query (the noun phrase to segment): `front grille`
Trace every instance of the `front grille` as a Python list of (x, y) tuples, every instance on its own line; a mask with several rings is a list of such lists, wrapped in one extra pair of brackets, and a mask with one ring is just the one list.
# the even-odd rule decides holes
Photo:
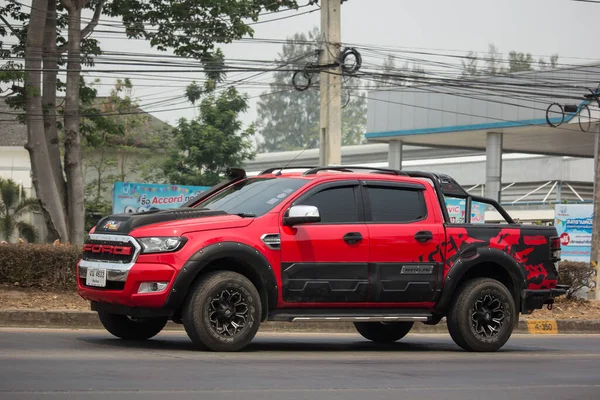
[(102, 241), (100, 240), (88, 240), (84, 245), (84, 249), (82, 259), (86, 261), (95, 261), (127, 264), (131, 262), (135, 254), (135, 248), (131, 242)]
[(99, 290), (116, 290), (120, 291), (124, 290), (125, 284), (125, 282), (113, 281), (106, 281), (106, 286), (104, 287), (91, 286), (86, 284), (86, 279), (80, 277), (79, 279), (81, 286), (88, 288)]

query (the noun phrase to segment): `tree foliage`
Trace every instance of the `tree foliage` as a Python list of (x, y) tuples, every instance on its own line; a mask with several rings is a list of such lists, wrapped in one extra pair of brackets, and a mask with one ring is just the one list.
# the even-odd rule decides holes
[(82, 120), (82, 131), (84, 151), (84, 176), (92, 176), (85, 186), (86, 230), (92, 227), (99, 217), (108, 215), (112, 209), (109, 193), (115, 181), (128, 181), (133, 175), (137, 181), (145, 181), (143, 177), (150, 171), (154, 171), (160, 164), (160, 154), (162, 149), (169, 147), (170, 140), (163, 126), (152, 125), (150, 116), (142, 112), (132, 95), (133, 85), (129, 79), (118, 79), (107, 97), (90, 97), (82, 106), (85, 116)]
[(586, 262), (562, 261), (559, 266), (558, 271), (558, 277), (561, 284), (569, 286), (566, 298), (571, 299), (577, 297), (580, 291), (587, 289), (595, 289), (595, 275), (596, 271), (592, 263)]
[(174, 53), (179, 56), (196, 58), (209, 65), (215, 62), (214, 52), (215, 44), (228, 43), (246, 36), (252, 36), (254, 32), (247, 20), (257, 21), (261, 11), (276, 11), (282, 8), (297, 8), (297, 0), (136, 0), (111, 0), (106, 7), (106, 14), (115, 17), (121, 17), (129, 38), (144, 38), (154, 47), (159, 50), (173, 49)]
[(396, 67), (396, 58), (392, 55), (388, 55), (384, 61), (381, 74), (375, 74), (369, 86), (378, 89), (389, 87), (406, 86), (418, 83), (425, 77), (425, 70), (420, 66), (416, 64), (411, 65), (407, 62), (401, 67)]
[[(476, 52), (470, 51), (462, 61), (462, 73), (463, 77), (476, 76), (492, 76), (536, 70), (536, 62), (531, 54), (522, 52), (510, 51), (506, 60), (504, 60), (503, 56), (494, 44), (489, 44), (488, 52), (485, 56), (479, 57)], [(553, 54), (547, 62), (544, 58), (540, 58), (537, 62), (538, 69), (556, 68), (559, 58), (558, 54)], [(480, 60), (485, 64), (482, 68), (479, 64)]]
[[(276, 11), (283, 7), (297, 8), (296, 0), (32, 0), (28, 15), (17, 0), (7, 0), (0, 7), (0, 15), (17, 22), (16, 26), (0, 29), (0, 36), (12, 35), (20, 41), (8, 51), (3, 47), (2, 54), (26, 59), (24, 65), (14, 64), (0, 72), (0, 80), (10, 85), (11, 97), (9, 104), (25, 110), (24, 118), (28, 131), (28, 145), (32, 167), (32, 180), (51, 234), (63, 241), (82, 243), (84, 228), (84, 187), (82, 161), (83, 157), (80, 102), (81, 64), (93, 64), (93, 54), (100, 54), (98, 43), (90, 37), (103, 14), (121, 18), (129, 38), (143, 38), (148, 40), (153, 48), (160, 50), (172, 49), (175, 54), (198, 59), (208, 73), (215, 75), (224, 68), (223, 60), (216, 56), (215, 46), (254, 34), (248, 19), (255, 22), (262, 10)], [(64, 88), (66, 94), (63, 116), (64, 137), (61, 144), (58, 137), (59, 122), (56, 107), (56, 92)], [(94, 10), (94, 18), (81, 30), (81, 13), (86, 8)], [(65, 83), (58, 81), (57, 71), (67, 65), (67, 78)], [(61, 163), (61, 146), (65, 157)]]
[(204, 186), (212, 186), (219, 182), (228, 167), (241, 166), (245, 160), (252, 159), (254, 155), (250, 139), (254, 134), (255, 130), (253, 124), (244, 130), (239, 115), (248, 109), (248, 96), (240, 93), (233, 87), (219, 87), (210, 77), (202, 88), (195, 83), (190, 84), (186, 91), (188, 100), (194, 104), (199, 101), (199, 116), (191, 120), (181, 118), (173, 132), (174, 138), (174, 145), (169, 153), (169, 157), (163, 166), (164, 174), (168, 182), (176, 184)]
[[(263, 93), (258, 103), (257, 132), (258, 150), (264, 152), (295, 150), (309, 148), (317, 148), (319, 144), (320, 99), (318, 84), (314, 84), (306, 91), (297, 91), (290, 88), (293, 73), (286, 71), (276, 71), (274, 77), (270, 91)], [(342, 123), (342, 145), (361, 144), (366, 127), (366, 96), (355, 88), (357, 84), (351, 79), (345, 79), (342, 95)], [(287, 39), (277, 59), (281, 66), (288, 70), (293, 67), (301, 69), (307, 62), (314, 62), (320, 38), (320, 31), (316, 27), (306, 33), (298, 33)]]
[(31, 212), (39, 209), (39, 200), (27, 197), (22, 187), (12, 180), (0, 178), (0, 234), (3, 240), (10, 242), (16, 231), (19, 236), (30, 242), (34, 242), (38, 239), (38, 234), (35, 228), (29, 223), (22, 219)]

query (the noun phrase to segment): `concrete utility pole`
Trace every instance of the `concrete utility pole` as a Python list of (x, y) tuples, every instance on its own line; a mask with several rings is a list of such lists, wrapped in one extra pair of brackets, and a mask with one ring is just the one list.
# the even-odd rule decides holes
[[(341, 75), (342, 71), (341, 64), (334, 68), (324, 68), (320, 74), (320, 162), (320, 166), (341, 165), (341, 129), (342, 125), (341, 116)], [(341, 0), (321, 0), (321, 33), (323, 40), (320, 65), (329, 65), (340, 62), (341, 32)]]

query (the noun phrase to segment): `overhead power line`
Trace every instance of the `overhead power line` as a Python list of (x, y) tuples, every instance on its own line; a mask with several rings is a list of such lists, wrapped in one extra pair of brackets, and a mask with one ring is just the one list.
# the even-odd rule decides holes
[[(387, 82), (386, 87), (377, 90), (384, 91), (401, 91), (428, 92), (438, 94), (448, 94), (471, 99), (486, 100), (494, 103), (521, 107), (525, 109), (542, 110), (536, 103), (544, 103), (547, 99), (582, 100), (571, 92), (589, 81), (584, 78), (588, 71), (579, 68), (596, 69), (600, 70), (600, 66), (584, 66), (564, 63), (556, 64), (562, 67), (572, 67), (570, 78), (536, 79), (532, 81), (511, 75), (501, 76), (502, 80), (494, 81), (487, 77), (463, 77), (457, 79), (462, 71), (462, 64), (455, 62), (469, 59), (468, 55), (452, 54), (453, 50), (423, 51), (416, 49), (379, 46), (370, 47), (364, 45), (355, 45), (363, 54), (363, 68), (351, 83), (346, 83), (344, 87), (363, 91), (373, 83)], [(151, 81), (190, 83), (195, 78), (182, 76), (182, 71), (186, 75), (202, 74), (206, 71), (194, 59), (165, 54), (154, 54), (106, 51), (99, 56), (93, 56), (94, 66), (109, 65), (124, 67), (136, 67), (130, 70), (92, 67), (83, 71), (86, 77), (125, 75)], [(292, 85), (264, 81), (271, 73), (295, 71), (303, 65), (302, 58), (309, 54), (292, 60), (228, 59), (222, 71), (236, 75), (225, 80), (219, 89), (224, 90), (228, 87), (277, 90), (281, 93), (292, 89)], [(390, 73), (383, 70), (381, 61), (388, 57), (427, 67), (420, 75), (397, 71)], [(165, 98), (141, 105), (145, 108), (165, 107), (158, 112), (175, 111), (181, 108), (164, 108), (174, 102), (184, 103), (185, 99), (183, 95), (173, 98)], [(245, 38), (236, 42), (250, 44), (262, 43), (269, 44), (287, 43), (287, 40), (275, 39)], [(403, 86), (402, 81), (407, 79), (415, 84), (409, 88)], [(135, 87), (155, 87), (151, 85), (139, 84)], [(188, 85), (169, 86), (183, 89)], [(317, 46), (315, 42), (307, 41), (304, 43)], [(57, 70), (61, 74), (65, 74), (65, 68)], [(499, 63), (506, 64), (508, 60), (502, 59)], [(264, 95), (270, 95), (277, 92), (271, 92)], [(398, 82), (390, 84), (389, 80)], [(194, 106), (180, 109), (190, 109)]]

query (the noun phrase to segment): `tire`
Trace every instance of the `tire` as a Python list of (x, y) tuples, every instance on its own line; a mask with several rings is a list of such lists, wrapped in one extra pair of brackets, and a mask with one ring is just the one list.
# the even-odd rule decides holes
[(510, 292), (503, 284), (496, 280), (487, 278), (478, 278), (466, 282), (458, 290), (447, 318), (447, 324), (449, 332), (454, 342), (464, 350), (476, 352), (493, 352), (501, 348), (509, 339), (513, 331), (517, 314), (514, 300)]
[(185, 330), (194, 344), (203, 349), (221, 352), (231, 352), (241, 350), (251, 342), (258, 331), (261, 319), (262, 307), (259, 293), (250, 280), (238, 273), (227, 271), (216, 271), (208, 274), (196, 283), (189, 294), (183, 308), (182, 317)]
[(355, 322), (354, 325), (357, 330), (363, 337), (376, 343), (392, 343), (401, 339), (409, 333), (415, 323), (411, 322), (396, 322), (392, 323), (370, 322)]
[(111, 314), (103, 312), (98, 312), (99, 319), (108, 332), (115, 336), (125, 340), (146, 340), (151, 338), (160, 333), (168, 321), (168, 318), (164, 317), (156, 318), (132, 319), (123, 315)]

